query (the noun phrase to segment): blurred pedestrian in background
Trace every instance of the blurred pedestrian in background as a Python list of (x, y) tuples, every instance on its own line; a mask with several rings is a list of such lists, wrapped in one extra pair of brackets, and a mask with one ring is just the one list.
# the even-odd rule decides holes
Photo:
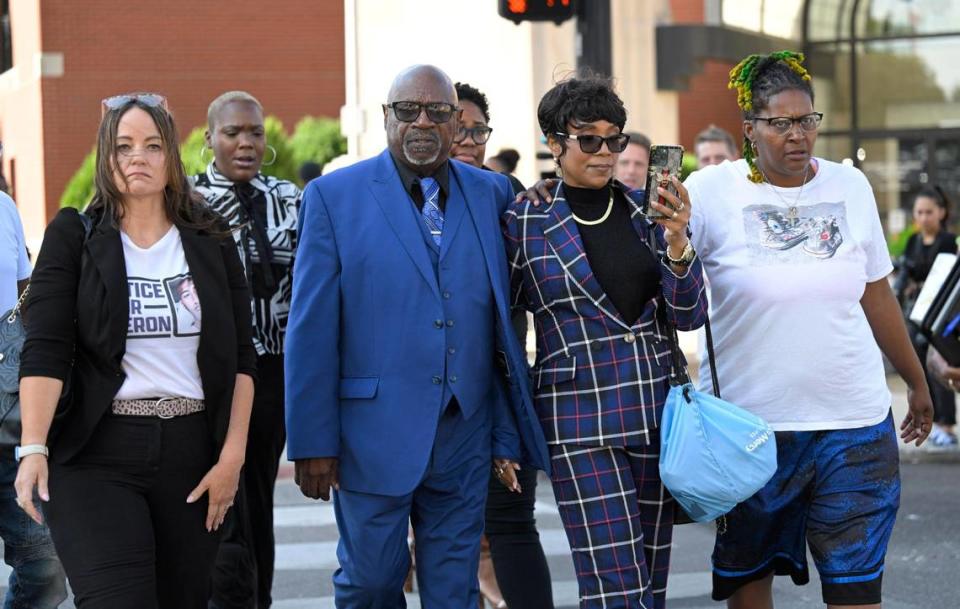
[[(536, 527), (534, 512), (537, 483), (537, 469), (525, 463), (516, 474), (522, 490), (519, 494), (509, 491), (491, 472), (488, 488), (485, 522), (485, 537), (482, 543), (478, 576), (481, 594), (492, 607), (531, 607), (551, 609), (553, 605), (550, 573)], [(455, 87), (462, 112), (459, 129), (453, 140), (450, 154), (452, 158), (480, 168), (486, 168), (484, 164), (487, 141), (492, 131), (487, 97), (482, 92), (466, 83), (456, 83)], [(520, 345), (526, 345), (527, 324), (525, 311), (513, 316), (513, 323)], [(508, 174), (515, 193), (522, 192), (524, 187), (516, 178)]]
[(324, 166), (319, 163), (312, 161), (306, 161), (299, 168), (298, 172), (301, 183), (305, 186), (312, 180), (322, 175), (323, 173)]
[(486, 159), (487, 164), (489, 168), (499, 173), (511, 175), (515, 172), (520, 159), (519, 153), (515, 149), (507, 148), (501, 150), (495, 155)]
[[(19, 503), (36, 522), (42, 521), (33, 499), (36, 490), (80, 609), (154, 608), (161, 609), (206, 609), (210, 590), (210, 576), (219, 540), (218, 530), (234, 500), (244, 459), (256, 364), (251, 334), (249, 292), (237, 252), (223, 222), (193, 192), (180, 159), (177, 131), (164, 98), (155, 94), (126, 94), (105, 99), (97, 143), (95, 194), (86, 212), (92, 231), (73, 209), (63, 209), (48, 226), (32, 279), (26, 338), (21, 361), (22, 442), (36, 451), (21, 460), (16, 486)], [(178, 325), (172, 284), (186, 277), (193, 279), (203, 319), (199, 330)], [(71, 386), (68, 400), (57, 405), (66, 382)]]
[[(887, 278), (892, 268), (873, 192), (865, 176), (857, 169), (812, 156), (822, 115), (814, 109), (814, 92), (801, 54), (786, 51), (746, 57), (730, 74), (743, 115), (744, 159), (698, 169), (686, 182), (695, 205), (691, 226), (693, 244), (704, 263), (711, 290), (711, 309), (718, 378), (724, 398), (764, 418), (776, 432), (778, 471), (764, 488), (724, 516), (718, 528), (713, 556), (713, 599), (727, 600), (730, 609), (771, 609), (773, 575), (790, 575), (797, 585), (808, 582), (807, 545), (821, 576), (823, 602), (833, 608), (855, 604), (879, 608), (885, 557), (901, 496), (897, 437), (881, 351), (908, 384), (908, 413), (900, 427), (902, 441), (922, 443), (932, 427), (932, 406), (924, 373), (913, 349)], [(701, 357), (700, 389), (710, 391), (710, 365)]]
[(733, 161), (737, 159), (737, 149), (734, 139), (730, 133), (712, 124), (697, 135), (694, 142), (694, 151), (699, 168), (716, 165), (728, 160)]
[[(956, 254), (958, 250), (957, 236), (947, 230), (950, 208), (950, 202), (945, 192), (938, 185), (921, 189), (915, 196), (913, 206), (913, 217), (917, 232), (910, 236), (898, 265), (899, 272), (895, 286), (904, 315), (908, 317), (938, 254), (943, 253)], [(958, 443), (956, 432), (956, 397), (954, 391), (932, 381), (927, 371), (934, 407), (934, 426), (930, 436), (931, 445), (938, 447), (957, 447)], [(921, 362), (926, 362), (929, 343), (913, 322), (907, 321), (914, 347)]]
[(616, 178), (631, 189), (638, 190), (645, 190), (649, 161), (651, 142), (648, 137), (638, 132), (626, 132), (630, 139), (626, 148), (619, 155), (616, 167)]
[(214, 578), (213, 601), (217, 609), (265, 609), (271, 607), (275, 554), (273, 522), (273, 492), (286, 437), (284, 423), (284, 342), (292, 292), (292, 271), (297, 243), (297, 226), (301, 192), (294, 183), (262, 174), (261, 168), (268, 153), (267, 165), (276, 161), (276, 150), (267, 143), (261, 102), (245, 91), (231, 91), (218, 96), (209, 106), (205, 148), (212, 150), (212, 158), (205, 172), (194, 177), (195, 188), (208, 205), (229, 223), (250, 285), (254, 343), (257, 353), (258, 375), (238, 505), (227, 521)]
[[(54, 609), (67, 597), (64, 573), (46, 525), (25, 517), (17, 503), (14, 483), (17, 473), (17, 463), (12, 452), (0, 454), (0, 537), (3, 541), (5, 562), (12, 568), (3, 605), (5, 609), (28, 607), (35, 609)], [(8, 195), (0, 193), (0, 314), (12, 310), (29, 285), (31, 269), (26, 250), (24, 232), (16, 205)]]

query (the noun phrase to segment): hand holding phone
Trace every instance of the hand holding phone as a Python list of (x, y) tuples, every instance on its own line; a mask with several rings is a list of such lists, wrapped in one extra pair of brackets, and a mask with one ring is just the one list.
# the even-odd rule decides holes
[(658, 187), (664, 188), (673, 194), (679, 196), (676, 189), (672, 183), (671, 177), (675, 177), (679, 180), (684, 149), (680, 146), (672, 145), (653, 145), (650, 150), (650, 159), (647, 176), (643, 209), (648, 218), (653, 219), (665, 217), (663, 213), (651, 207), (650, 202), (655, 201), (670, 208), (674, 206), (657, 192)]

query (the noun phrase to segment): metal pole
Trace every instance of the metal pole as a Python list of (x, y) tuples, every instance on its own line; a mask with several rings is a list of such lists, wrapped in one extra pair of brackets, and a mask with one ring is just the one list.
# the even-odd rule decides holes
[(610, 0), (586, 0), (578, 4), (577, 34), (579, 38), (577, 64), (578, 70), (588, 68), (600, 74), (608, 76), (612, 74), (611, 15)]

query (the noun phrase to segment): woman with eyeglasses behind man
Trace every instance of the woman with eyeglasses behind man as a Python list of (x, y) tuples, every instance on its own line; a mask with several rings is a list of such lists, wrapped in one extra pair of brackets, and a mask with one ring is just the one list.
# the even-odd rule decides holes
[[(206, 609), (209, 596), (210, 574), (219, 541), (218, 530), (233, 503), (244, 458), (257, 357), (252, 343), (249, 292), (237, 250), (222, 221), (193, 193), (180, 160), (177, 131), (164, 99), (156, 94), (132, 94), (106, 99), (98, 135), (94, 199), (83, 214), (65, 208), (48, 226), (34, 272), (29, 300), (30, 314), (21, 361), (22, 455), (16, 485), (18, 502), (37, 523), (43, 520), (33, 502), (37, 492), (79, 609), (151, 608), (158, 609)], [(177, 289), (188, 277), (194, 284), (197, 298), (189, 324), (177, 312)], [(68, 398), (59, 399), (66, 385)]]
[[(514, 607), (535, 607), (539, 609), (552, 609), (553, 605), (550, 572), (539, 538), (534, 513), (538, 469), (528, 466), (515, 472), (521, 488), (521, 493), (513, 493), (503, 485), (495, 474), (490, 475), (485, 517), (485, 535), (482, 543), (478, 576), (481, 595), (493, 608)], [(460, 126), (453, 140), (450, 157), (485, 170), (486, 145), (492, 131), (487, 97), (482, 92), (466, 83), (455, 83), (461, 113)], [(526, 345), (527, 323), (525, 310), (513, 316), (514, 329), (521, 345)], [(524, 186), (514, 177), (506, 173), (515, 193), (523, 192)]]
[(692, 207), (681, 184), (675, 183), (679, 197), (661, 188), (659, 194), (671, 207), (653, 199), (651, 207), (665, 216), (655, 222), (648, 219), (628, 188), (613, 179), (615, 165), (629, 138), (622, 133), (627, 118), (623, 103), (607, 80), (595, 76), (561, 81), (540, 100), (537, 117), (562, 177), (548, 205), (537, 207), (528, 202), (513, 205), (503, 217), (514, 306), (533, 312), (538, 351), (533, 371), (535, 406), (550, 449), (553, 489), (573, 553), (582, 607), (664, 607), (674, 508), (659, 476), (659, 423), (669, 387), (671, 354), (668, 338), (673, 326), (687, 331), (702, 325), (706, 312), (701, 266), (686, 235)]

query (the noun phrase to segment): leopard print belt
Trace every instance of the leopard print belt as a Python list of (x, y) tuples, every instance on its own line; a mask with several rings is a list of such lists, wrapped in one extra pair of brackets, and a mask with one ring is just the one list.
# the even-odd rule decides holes
[(204, 400), (179, 397), (165, 397), (154, 399), (138, 399), (116, 400), (112, 401), (112, 413), (116, 415), (143, 416), (154, 416), (165, 419), (197, 413), (205, 410)]

